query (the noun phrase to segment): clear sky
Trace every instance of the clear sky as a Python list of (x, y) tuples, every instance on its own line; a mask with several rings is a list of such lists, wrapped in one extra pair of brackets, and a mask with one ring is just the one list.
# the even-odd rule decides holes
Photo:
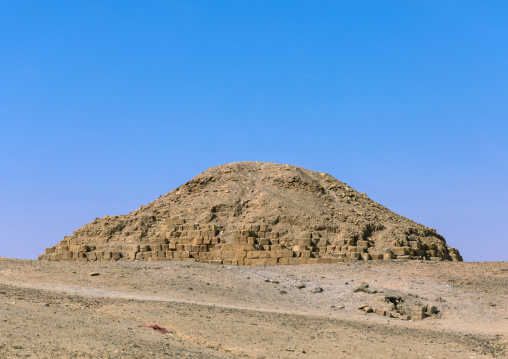
[(508, 3), (504, 1), (433, 0), (417, 1), (153, 1), (44, 1), (0, 0), (0, 256), (33, 259), (81, 226), (97, 217), (127, 213), (184, 183), (211, 166), (246, 160), (287, 163), (330, 174), (396, 212), (435, 229), (469, 261), (508, 261)]

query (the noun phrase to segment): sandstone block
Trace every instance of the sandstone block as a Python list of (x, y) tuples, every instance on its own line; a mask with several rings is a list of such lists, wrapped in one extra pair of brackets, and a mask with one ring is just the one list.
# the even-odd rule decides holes
[(383, 260), (386, 260), (395, 259), (395, 256), (391, 253), (384, 253), (383, 256)]
[(244, 265), (244, 258), (236, 258), (232, 260), (232, 265), (238, 265), (236, 266), (243, 265)]
[(280, 257), (282, 258), (278, 258), (277, 263), (280, 265), (288, 265), (289, 263), (289, 258), (285, 257), (286, 258)]
[(302, 239), (297, 239), (296, 238), (295, 243), (297, 246), (308, 247), (312, 246), (312, 242), (310, 238), (300, 238)]
[(268, 259), (266, 258), (258, 258), (254, 260), (254, 265), (257, 266), (267, 266), (267, 263)]
[(319, 257), (321, 258), (317, 258), (317, 264), (324, 264), (331, 263), (331, 259), (329, 258), (325, 258)]
[(302, 264), (302, 262), (301, 258), (288, 258), (289, 260), (288, 264), (291, 265), (298, 265)]
[(267, 258), (266, 261), (266, 265), (269, 266), (274, 266), (278, 264), (278, 262), (277, 258)]
[(244, 259), (242, 258), (247, 258), (247, 252), (245, 251), (234, 251), (234, 254), (235, 258), (239, 258)]

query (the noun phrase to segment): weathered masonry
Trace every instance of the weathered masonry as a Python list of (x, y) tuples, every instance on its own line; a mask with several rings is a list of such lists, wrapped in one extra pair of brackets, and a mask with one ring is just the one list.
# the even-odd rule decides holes
[(132, 261), (137, 260), (160, 261), (188, 261), (229, 265), (266, 266), (329, 263), (359, 260), (421, 259), (434, 260), (462, 260), (458, 251), (445, 245), (433, 242), (425, 237), (405, 242), (394, 241), (392, 248), (376, 249), (373, 241), (355, 238), (345, 239), (337, 239), (324, 232), (307, 232), (300, 238), (287, 238), (286, 234), (273, 231), (271, 227), (265, 224), (244, 225), (234, 229), (228, 233), (222, 226), (211, 224), (204, 225), (187, 223), (184, 219), (165, 219), (156, 238), (152, 237), (136, 244), (129, 244), (122, 241), (112, 241), (90, 238), (86, 239), (68, 236), (54, 247), (47, 248), (45, 254), (39, 256), (40, 260), (63, 261)]

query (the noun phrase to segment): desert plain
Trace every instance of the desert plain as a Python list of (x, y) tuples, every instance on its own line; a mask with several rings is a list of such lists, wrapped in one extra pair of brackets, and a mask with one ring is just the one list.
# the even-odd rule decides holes
[[(468, 358), (508, 358), (508, 262), (439, 262), (420, 260), (358, 261), (329, 264), (263, 267), (218, 265), (193, 262), (120, 261), (116, 262), (71, 262), (19, 260), (0, 257), (0, 358)], [(358, 308), (367, 305), (374, 308), (381, 297), (386, 295), (399, 296), (405, 300), (436, 307), (438, 311), (422, 320), (406, 320), (370, 313)], [(376, 293), (353, 292), (364, 281)], [(150, 327), (155, 325), (166, 329), (166, 334)]]

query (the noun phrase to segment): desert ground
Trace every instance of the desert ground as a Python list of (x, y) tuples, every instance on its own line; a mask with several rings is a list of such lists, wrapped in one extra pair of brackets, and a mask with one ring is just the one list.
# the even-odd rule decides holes
[[(0, 358), (508, 358), (508, 262), (496, 262), (370, 261), (315, 265), (264, 267), (231, 266), (183, 262), (54, 262), (0, 258)], [(384, 295), (398, 295), (408, 301), (415, 301), (437, 307), (438, 312), (422, 320), (405, 320), (368, 313), (358, 308), (363, 305), (375, 306), (377, 298)], [(375, 294), (353, 291), (363, 282), (368, 283)], [(149, 327), (154, 325), (166, 328), (167, 334)]]

